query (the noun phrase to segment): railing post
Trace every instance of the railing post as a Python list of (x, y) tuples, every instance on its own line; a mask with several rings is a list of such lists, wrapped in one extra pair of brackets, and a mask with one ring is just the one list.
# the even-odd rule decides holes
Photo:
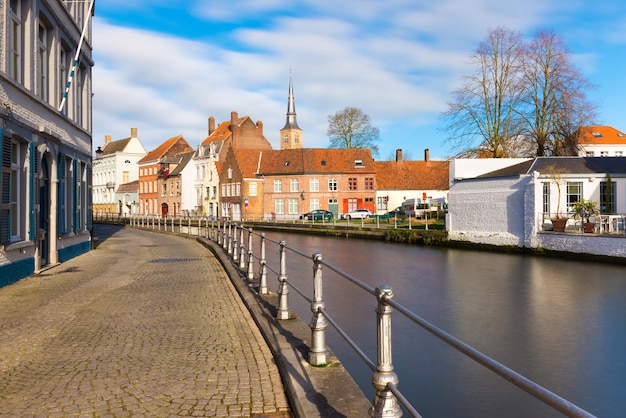
[(209, 217), (207, 216), (205, 224), (205, 238), (208, 239), (209, 239)]
[(265, 233), (261, 233), (260, 258), (260, 279), (259, 294), (268, 294), (269, 290), (267, 284), (267, 277), (266, 256), (266, 252)]
[(227, 250), (228, 246), (227, 237), (227, 221), (225, 220), (223, 221), (222, 236), (222, 246), (224, 250)]
[(240, 231), (240, 241), (239, 239), (240, 247), (239, 249), (240, 253), (240, 259), (239, 268), (243, 271), (246, 267), (245, 249), (244, 238), (244, 229), (245, 229), (242, 224)]
[(313, 267), (314, 275), (314, 291), (313, 300), (311, 304), (311, 309), (313, 316), (310, 323), (311, 333), (311, 344), (309, 358), (309, 363), (314, 366), (320, 366), (328, 363), (328, 349), (326, 343), (326, 335), (327, 321), (323, 312), (325, 305), (323, 301), (322, 270), (321, 262), (322, 260), (322, 254), (316, 252), (312, 257), (314, 265)]
[(278, 289), (279, 299), (277, 313), (277, 319), (282, 320), (290, 319), (289, 318), (288, 296), (289, 292), (287, 283), (286, 264), (286, 243), (284, 240), (280, 242), (280, 273), (278, 278), (279, 282), (279, 291)]
[(254, 279), (254, 263), (252, 243), (253, 242), (252, 238), (253, 236), (252, 231), (253, 233), (252, 228), (248, 228), (248, 254), (247, 277), (248, 281), (253, 281)]
[(394, 418), (402, 416), (402, 411), (395, 396), (389, 388), (388, 383), (397, 386), (399, 380), (397, 375), (394, 371), (392, 360), (392, 339), (391, 335), (392, 331), (391, 317), (392, 309), (387, 303), (388, 300), (393, 299), (393, 289), (390, 285), (381, 284), (376, 289), (376, 295), (378, 302), (376, 311), (377, 317), (377, 368), (372, 377), (372, 383), (376, 390), (373, 404), (369, 411), (370, 417), (385, 417)]
[(227, 254), (232, 257), (233, 251), (232, 232), (232, 223), (230, 220), (228, 223), (227, 246)]
[(221, 232), (220, 234), (221, 228), (220, 221), (218, 218), (216, 228), (214, 232), (215, 236), (215, 239), (218, 245), (221, 245)]
[(188, 235), (191, 235), (191, 216), (189, 216), (188, 221)]
[(233, 224), (232, 239), (232, 245), (230, 249), (229, 250), (229, 254), (232, 255), (232, 258), (235, 263), (235, 264), (239, 261), (238, 256), (239, 258), (239, 252), (237, 236), (237, 229), (238, 227), (236, 223)]

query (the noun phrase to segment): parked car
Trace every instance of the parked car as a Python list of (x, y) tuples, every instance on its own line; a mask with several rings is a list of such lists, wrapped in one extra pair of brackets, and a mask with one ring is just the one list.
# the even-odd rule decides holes
[(334, 215), (333, 212), (327, 211), (328, 210), (317, 209), (319, 210), (314, 210), (310, 212), (300, 215), (300, 219), (313, 220), (332, 220)]
[(374, 215), (377, 217), (381, 219), (391, 219), (395, 218), (402, 219), (406, 218), (406, 215), (403, 207), (399, 206), (393, 210), (381, 215)]
[(341, 215), (342, 220), (343, 219), (362, 219), (367, 218), (373, 214), (367, 209), (357, 209), (350, 212)]

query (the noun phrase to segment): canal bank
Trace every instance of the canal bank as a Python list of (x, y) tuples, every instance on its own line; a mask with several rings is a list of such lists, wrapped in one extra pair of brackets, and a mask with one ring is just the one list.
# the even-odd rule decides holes
[(320, 367), (311, 366), (308, 361), (311, 342), (311, 328), (295, 313), (291, 311), (289, 320), (277, 320), (278, 295), (273, 292), (267, 295), (261, 295), (254, 289), (258, 287), (258, 280), (248, 281), (241, 271), (233, 264), (231, 259), (221, 246), (206, 238), (197, 237), (197, 241), (212, 252), (223, 266), (237, 291), (253, 317), (273, 354), (282, 376), (285, 389), (295, 416), (304, 418), (315, 417), (347, 417), (366, 416), (371, 406), (371, 401), (366, 398), (363, 392), (330, 349), (328, 349), (329, 360), (326, 366)]

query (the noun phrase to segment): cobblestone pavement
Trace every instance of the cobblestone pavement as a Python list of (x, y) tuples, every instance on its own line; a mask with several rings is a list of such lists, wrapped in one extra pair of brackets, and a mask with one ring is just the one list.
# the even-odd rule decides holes
[(110, 226), (96, 225), (97, 249), (32, 277), (0, 289), (0, 417), (46, 416), (148, 417), (197, 416), (226, 417), (255, 416), (289, 416), (289, 408), (277, 367), (266, 343), (218, 261), (196, 241), (179, 237)]

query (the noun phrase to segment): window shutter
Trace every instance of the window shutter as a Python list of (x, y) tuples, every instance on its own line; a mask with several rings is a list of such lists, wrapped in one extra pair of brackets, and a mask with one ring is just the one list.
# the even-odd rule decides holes
[(0, 181), (0, 243), (4, 244), (10, 242), (10, 221), (11, 217), (10, 206), (10, 187), (11, 165), (11, 138), (3, 136), (1, 127), (0, 130), (0, 156), (1, 160)]
[(62, 236), (66, 233), (65, 226), (65, 213), (66, 209), (65, 204), (65, 180), (66, 174), (65, 159), (63, 154), (59, 153), (58, 158), (57, 170), (58, 184), (58, 205), (57, 226), (58, 236)]
[(92, 168), (90, 164), (87, 164), (86, 169), (87, 204), (88, 205), (87, 210), (87, 229), (90, 230), (92, 229), (93, 203), (92, 194)]
[(79, 166), (78, 161), (79, 160), (75, 159), (72, 161), (73, 165), (73, 202), (72, 206), (73, 220), (73, 224), (72, 229), (75, 234), (79, 228), (79, 218), (80, 214), (78, 210), (78, 203), (80, 198), (78, 194), (79, 188), (79, 182), (81, 181), (81, 177), (79, 171)]
[(29, 179), (30, 177), (29, 198), (30, 205), (29, 210), (29, 240), (34, 240), (37, 229), (35, 213), (34, 209), (36, 204), (35, 199), (38, 199), (39, 195), (38, 179), (37, 178), (38, 168), (37, 164), (38, 160), (36, 153), (35, 143), (31, 142), (29, 145), (30, 168)]

